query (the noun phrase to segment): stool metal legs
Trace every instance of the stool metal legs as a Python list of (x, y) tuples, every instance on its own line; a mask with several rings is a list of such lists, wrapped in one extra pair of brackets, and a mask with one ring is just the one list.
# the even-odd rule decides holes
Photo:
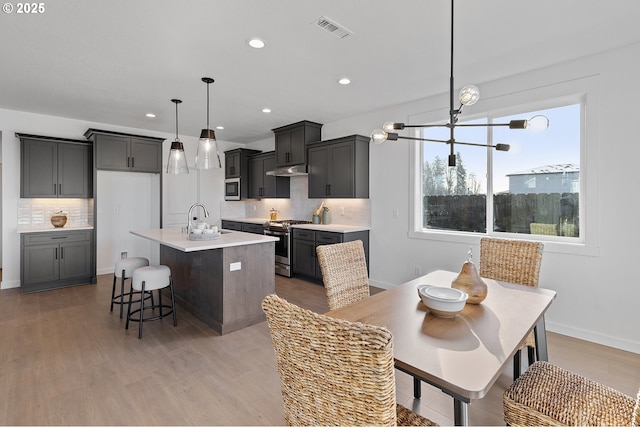
[[(121, 319), (123, 316), (123, 305), (127, 304), (124, 300), (124, 294), (125, 280), (129, 278), (125, 276), (125, 270), (122, 270), (120, 285), (120, 296), (115, 295), (117, 280), (114, 272), (114, 274), (111, 299), (110, 310), (112, 313), (114, 304), (120, 305), (120, 311), (119, 315)], [(145, 295), (145, 299), (151, 299), (152, 307), (154, 304), (153, 295), (150, 291)], [(135, 300), (134, 303), (139, 301)], [(135, 293), (138, 294), (137, 290)]]
[[(133, 311), (131, 311), (131, 304), (138, 301), (132, 301), (133, 292), (133, 288), (132, 286), (129, 292), (129, 297), (125, 329), (128, 329), (129, 325), (129, 321), (139, 322), (138, 331), (138, 338), (141, 339), (142, 335), (143, 322), (156, 320), (160, 320), (172, 313), (174, 327), (177, 327), (177, 320), (175, 308), (175, 298), (172, 279), (170, 278), (169, 288), (171, 299), (171, 305), (162, 305), (162, 289), (158, 289), (158, 298), (159, 304), (155, 305), (152, 298), (151, 306), (145, 306), (145, 300), (148, 298), (141, 298), (140, 303), (140, 308)], [(159, 308), (159, 315), (146, 318), (144, 316), (144, 310), (154, 310), (155, 308)], [(146, 282), (142, 281), (141, 289), (142, 295), (146, 292), (152, 295), (152, 291), (145, 291)], [(167, 308), (171, 310), (163, 312), (163, 308)], [(139, 316), (135, 317), (134, 315), (139, 312)]]

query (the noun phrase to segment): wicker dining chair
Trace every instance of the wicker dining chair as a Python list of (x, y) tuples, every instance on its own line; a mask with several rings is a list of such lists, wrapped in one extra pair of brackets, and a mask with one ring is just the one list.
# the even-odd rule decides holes
[(637, 426), (640, 421), (640, 391), (635, 402), (633, 398), (623, 393), (547, 362), (539, 361), (534, 364), (503, 393), (504, 421), (511, 426), (628, 426)]
[(367, 266), (363, 244), (361, 239), (349, 242), (325, 245), (321, 245), (316, 248), (317, 256), (328, 301), (329, 309), (334, 310), (359, 301), (370, 296)]
[[(485, 278), (537, 287), (538, 283), (544, 244), (540, 242), (483, 237), (480, 241), (480, 276)], [(527, 348), (529, 365), (535, 362), (535, 338), (532, 331), (514, 355), (513, 366), (513, 375), (514, 381), (520, 374), (520, 355), (522, 349)]]
[(262, 306), (266, 316), (277, 360), (284, 406), (285, 421), (289, 425), (436, 425), (431, 421), (396, 403), (392, 334), (386, 328), (332, 318), (303, 309), (271, 293), (263, 300)]

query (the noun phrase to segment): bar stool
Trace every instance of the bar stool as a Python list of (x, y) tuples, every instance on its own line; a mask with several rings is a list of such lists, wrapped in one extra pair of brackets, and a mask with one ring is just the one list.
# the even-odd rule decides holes
[[(148, 259), (141, 257), (132, 257), (130, 258), (118, 259), (115, 264), (110, 310), (112, 313), (114, 304), (120, 305), (120, 319), (123, 315), (123, 305), (128, 303), (124, 301), (124, 286), (126, 279), (131, 278), (135, 269), (149, 265)], [(120, 295), (115, 295), (117, 278), (121, 278), (120, 289)], [(153, 303), (153, 297), (150, 293), (144, 297), (147, 298), (151, 298)], [(133, 302), (138, 302), (137, 300)]]
[[(177, 324), (175, 305), (175, 299), (170, 267), (163, 265), (156, 265), (154, 266), (147, 266), (139, 268), (134, 271), (130, 290), (126, 324), (124, 329), (128, 329), (129, 321), (134, 321), (139, 322), (139, 327), (138, 338), (142, 338), (142, 333), (143, 323), (147, 321), (158, 320), (172, 313), (174, 328)], [(138, 291), (142, 293), (155, 291), (153, 290), (158, 290), (158, 306), (153, 303), (149, 306), (145, 306), (145, 302), (146, 298), (141, 298), (139, 309), (131, 311), (132, 296), (134, 291)], [(171, 298), (171, 305), (162, 305), (162, 289), (169, 287)], [(153, 310), (159, 308), (159, 315), (144, 318), (144, 310)], [(167, 308), (171, 310), (163, 312), (163, 308)], [(137, 318), (132, 315), (139, 313)]]

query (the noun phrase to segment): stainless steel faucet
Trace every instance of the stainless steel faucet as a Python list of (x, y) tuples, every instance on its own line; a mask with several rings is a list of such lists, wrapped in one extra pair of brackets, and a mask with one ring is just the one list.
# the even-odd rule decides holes
[(199, 203), (194, 203), (190, 208), (188, 212), (187, 235), (188, 233), (188, 236), (191, 232), (191, 221), (193, 209), (197, 207), (201, 207), (202, 208), (204, 212), (204, 216), (207, 217), (209, 216), (209, 212), (208, 210), (203, 204)]

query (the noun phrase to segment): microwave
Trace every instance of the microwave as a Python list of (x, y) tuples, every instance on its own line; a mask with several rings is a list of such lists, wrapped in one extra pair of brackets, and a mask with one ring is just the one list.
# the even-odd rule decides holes
[(225, 197), (224, 195), (225, 200), (241, 200), (240, 189), (240, 178), (231, 178), (229, 179), (225, 179)]

